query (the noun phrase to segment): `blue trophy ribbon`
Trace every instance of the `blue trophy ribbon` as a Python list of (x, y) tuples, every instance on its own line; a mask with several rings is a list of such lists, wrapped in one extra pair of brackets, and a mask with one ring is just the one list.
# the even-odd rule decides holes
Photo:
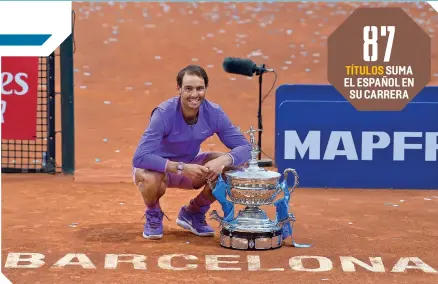
[(224, 181), (221, 175), (220, 174), (216, 183), (215, 187), (212, 192), (218, 202), (221, 204), (224, 215), (223, 220), (225, 221), (229, 221), (233, 220), (234, 216), (234, 204), (226, 198), (229, 185)]
[[(274, 204), (276, 207), (276, 218), (277, 222), (284, 220), (289, 217), (289, 212), (288, 214), (289, 209), (290, 195), (286, 179), (280, 185), (283, 190), (284, 194), (284, 197), (276, 201)], [(282, 230), (282, 236), (283, 240), (290, 236), (292, 236), (293, 231), (292, 226), (290, 220), (289, 220), (283, 225)], [(292, 244), (294, 247), (301, 248), (308, 248), (312, 246), (311, 244), (299, 244), (292, 240)]]
[[(280, 185), (283, 190), (284, 194), (284, 197), (276, 201), (275, 201), (274, 205), (276, 206), (276, 218), (277, 222), (284, 220), (290, 217), (288, 212), (289, 210), (290, 193), (288, 189), (287, 182), (285, 179)], [(290, 221), (288, 221), (283, 225), (282, 230), (282, 236), (283, 240), (292, 235), (292, 227)]]

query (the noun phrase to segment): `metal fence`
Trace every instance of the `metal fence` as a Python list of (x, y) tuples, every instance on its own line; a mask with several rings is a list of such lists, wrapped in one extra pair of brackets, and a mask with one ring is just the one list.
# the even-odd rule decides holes
[(2, 139), (2, 173), (56, 173), (55, 144), (55, 136), (56, 132), (55, 127), (55, 55), (54, 53), (47, 57), (40, 57), (39, 62), (38, 89), (37, 120), (37, 136), (35, 140), (8, 140)]

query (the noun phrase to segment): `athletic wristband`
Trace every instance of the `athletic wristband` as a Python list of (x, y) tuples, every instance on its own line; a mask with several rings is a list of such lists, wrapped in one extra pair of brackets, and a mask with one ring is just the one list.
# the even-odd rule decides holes
[(226, 154), (231, 157), (232, 163), (231, 161), (231, 165), (228, 166), (233, 166), (234, 164), (234, 157), (229, 153)]

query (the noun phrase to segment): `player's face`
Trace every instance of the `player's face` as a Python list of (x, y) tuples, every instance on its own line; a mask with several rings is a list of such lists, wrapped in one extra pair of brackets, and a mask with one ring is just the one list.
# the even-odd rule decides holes
[(198, 109), (205, 97), (206, 89), (204, 79), (195, 75), (191, 75), (185, 74), (182, 81), (182, 86), (179, 90), (179, 92), (181, 99), (183, 105), (190, 109)]

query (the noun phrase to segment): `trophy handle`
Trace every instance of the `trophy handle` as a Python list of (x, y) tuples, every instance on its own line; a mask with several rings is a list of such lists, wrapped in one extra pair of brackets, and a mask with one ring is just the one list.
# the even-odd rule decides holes
[(285, 218), (279, 221), (278, 224), (281, 228), (287, 223), (290, 222), (295, 222), (296, 220), (295, 215), (294, 217), (293, 213), (288, 213), (288, 216)]
[(285, 190), (283, 188), (280, 182), (277, 186), (277, 189), (274, 196), (273, 197), (275, 200), (275, 197), (283, 191)]
[(230, 225), (226, 220), (225, 222), (224, 218), (220, 217), (216, 210), (213, 210), (210, 214), (210, 219), (212, 219), (218, 221), (222, 227), (228, 226)]
[[(289, 173), (292, 173), (294, 176), (294, 183), (291, 189), (289, 189), (289, 193), (292, 193), (298, 185), (299, 183), (299, 177), (295, 169), (288, 168), (286, 169), (285, 169), (283, 173), (284, 177), (284, 181), (287, 187), (289, 187), (287, 183), (287, 178)], [(283, 189), (286, 190), (286, 189), (287, 188)]]

